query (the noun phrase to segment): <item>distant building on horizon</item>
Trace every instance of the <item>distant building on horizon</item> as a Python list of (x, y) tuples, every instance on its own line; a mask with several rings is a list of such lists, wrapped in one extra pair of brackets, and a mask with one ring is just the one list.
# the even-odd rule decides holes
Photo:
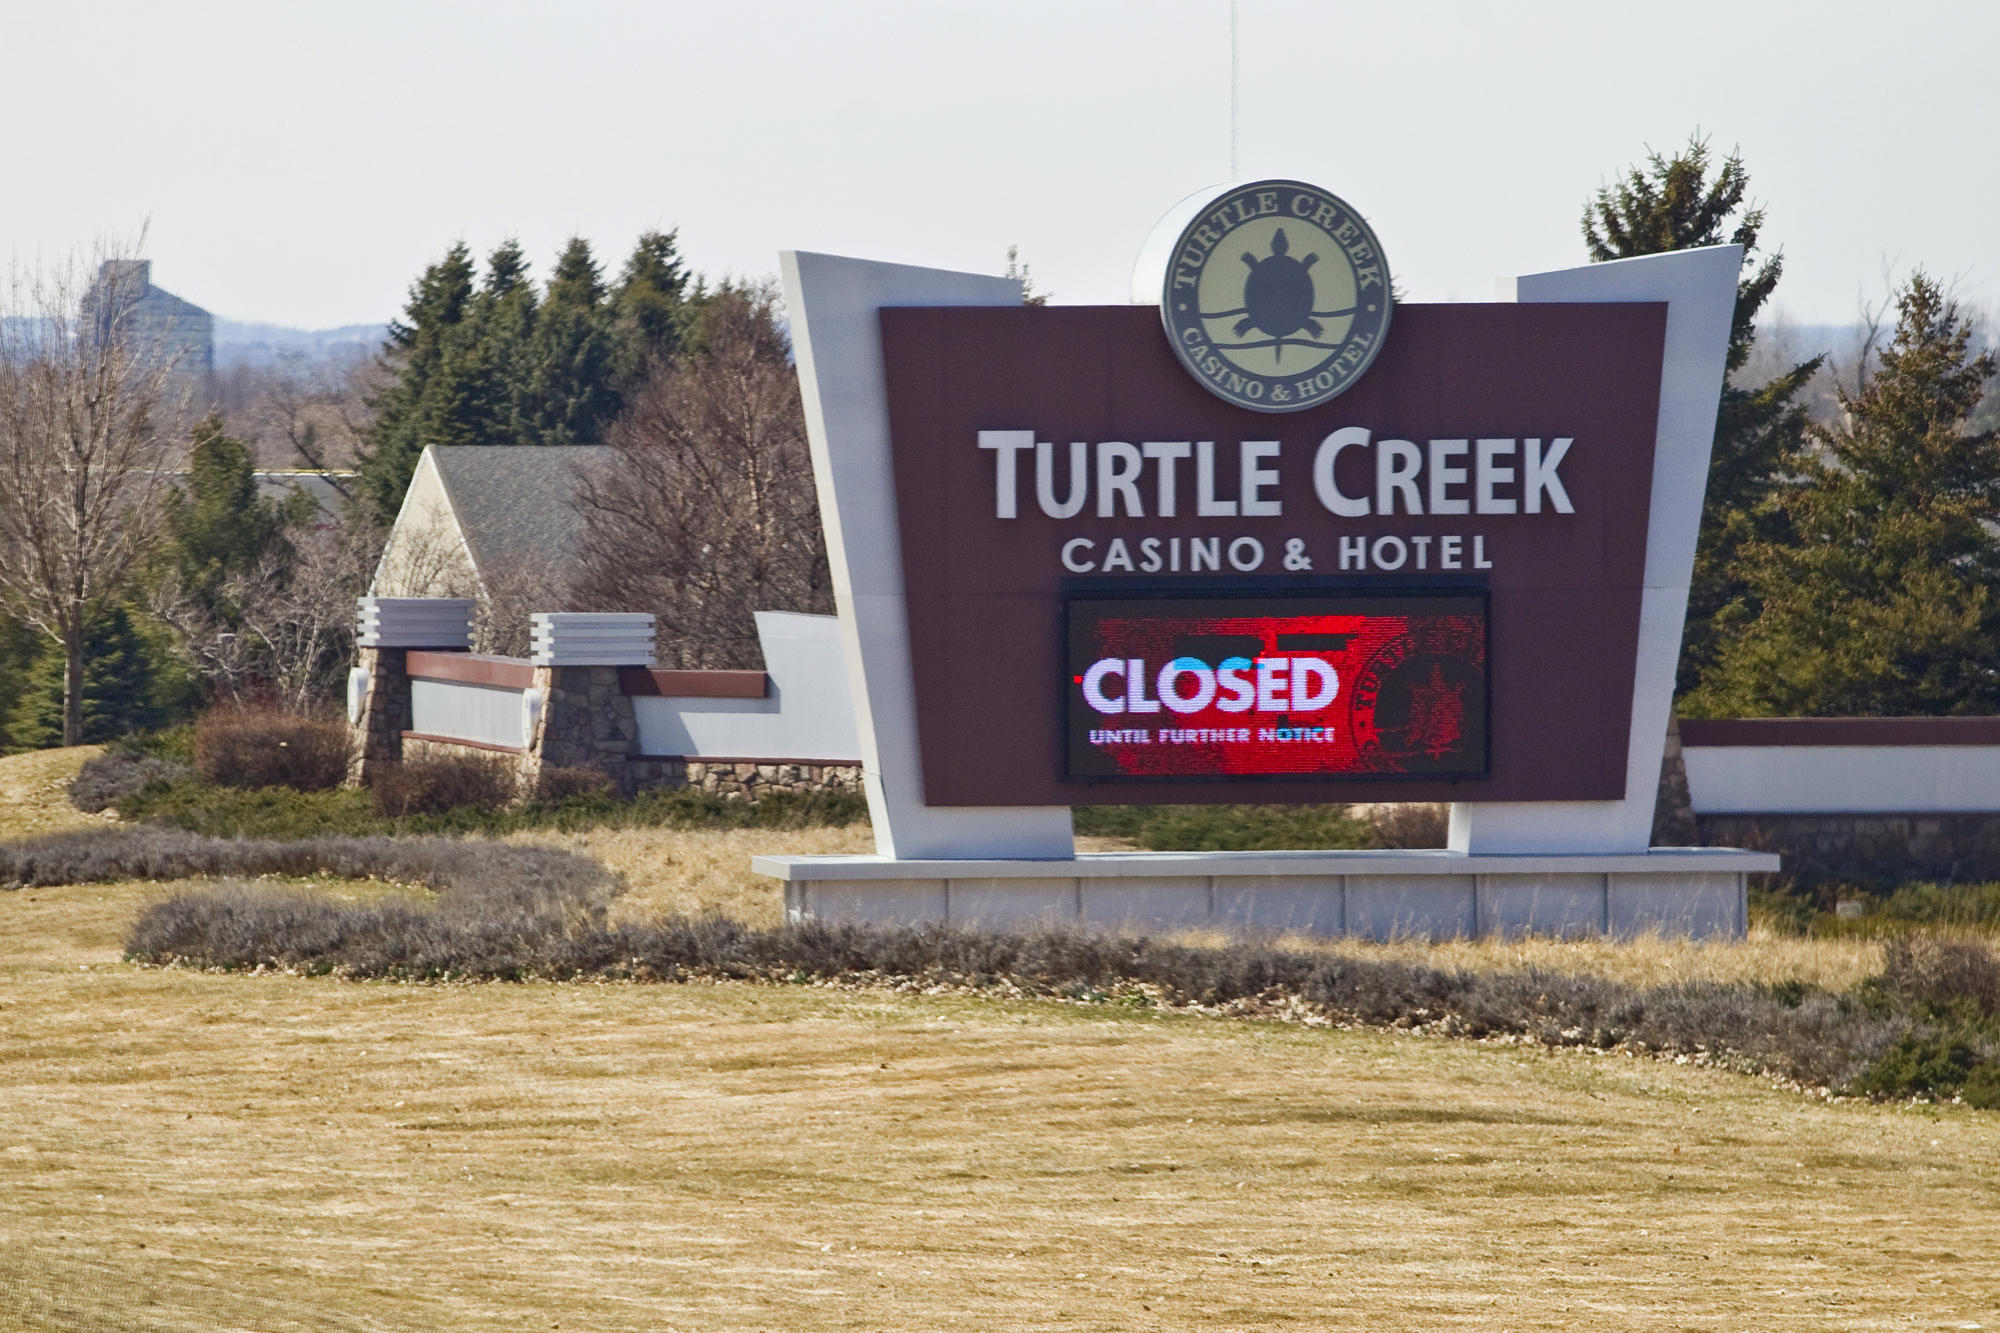
[(142, 259), (106, 260), (82, 298), (80, 330), (96, 330), (102, 337), (114, 318), (123, 318), (128, 334), (141, 346), (153, 346), (161, 356), (173, 358), (176, 374), (195, 377), (204, 382), (214, 369), (214, 317), (207, 311), (150, 283), (151, 261)]

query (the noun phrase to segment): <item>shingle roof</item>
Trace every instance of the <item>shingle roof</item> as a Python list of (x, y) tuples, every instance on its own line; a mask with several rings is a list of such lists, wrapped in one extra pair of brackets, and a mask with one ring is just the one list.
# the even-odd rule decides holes
[(614, 451), (607, 446), (430, 446), (431, 453), (475, 565), (483, 572), (533, 559), (563, 570), (572, 564), (583, 532), (583, 519), (574, 501), (583, 472), (605, 465)]

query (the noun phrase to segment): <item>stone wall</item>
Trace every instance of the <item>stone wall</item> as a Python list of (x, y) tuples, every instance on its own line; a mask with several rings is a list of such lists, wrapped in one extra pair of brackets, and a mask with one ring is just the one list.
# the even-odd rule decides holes
[(356, 667), (367, 672), (369, 682), (362, 699), (359, 719), (349, 726), (354, 738), (349, 774), (349, 785), (366, 785), (380, 766), (400, 762), (403, 755), (403, 732), (411, 727), (411, 699), (406, 648), (357, 648)]
[(1678, 718), (1670, 718), (1667, 732), (1650, 842), (1655, 847), (1699, 845), (1700, 835), (1692, 805), (1681, 741)]
[[(689, 786), (727, 797), (755, 798), (771, 792), (862, 791), (860, 764), (805, 764), (770, 762), (709, 762), (671, 757), (614, 754), (589, 748), (578, 742), (546, 737), (546, 713), (544, 738), (555, 741), (554, 750), (565, 757), (561, 764), (546, 751), (497, 749), (472, 743), (417, 736), (401, 736), (401, 754), (404, 759), (482, 757), (512, 769), (524, 799), (534, 792), (544, 766), (585, 767), (602, 771), (625, 796), (653, 788)], [(567, 668), (576, 672), (591, 668)]]
[(773, 791), (845, 791), (859, 793), (862, 789), (860, 764), (800, 764), (765, 762), (723, 762), (688, 760), (685, 764), (685, 781), (687, 785), (727, 796), (755, 797)]
[(1702, 845), (1775, 852), (1783, 857), (1784, 869), (1777, 878), (1805, 885), (1844, 884), (1871, 889), (1915, 879), (1955, 882), (2000, 880), (2000, 816), (1985, 814), (1948, 815), (1917, 814), (1698, 815), (1696, 819)]
[(617, 666), (536, 666), (532, 689), (542, 692), (545, 703), (522, 779), (531, 786), (542, 767), (587, 767), (602, 770), (622, 794), (631, 795), (641, 784), (631, 761), (638, 742), (638, 726), (633, 707), (620, 684)]

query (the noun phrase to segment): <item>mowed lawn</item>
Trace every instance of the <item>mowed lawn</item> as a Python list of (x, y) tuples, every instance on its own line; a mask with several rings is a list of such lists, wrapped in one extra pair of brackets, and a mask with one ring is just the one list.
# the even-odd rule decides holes
[(71, 1329), (1799, 1329), (2000, 1327), (2000, 1115), (1955, 1108), (1827, 1104), (1738, 1075), (1635, 1059), (1057, 1004), (765, 986), (415, 986), (139, 969), (119, 960), (125, 926), (160, 885), (115, 885), (0, 892), (0, 1328)]

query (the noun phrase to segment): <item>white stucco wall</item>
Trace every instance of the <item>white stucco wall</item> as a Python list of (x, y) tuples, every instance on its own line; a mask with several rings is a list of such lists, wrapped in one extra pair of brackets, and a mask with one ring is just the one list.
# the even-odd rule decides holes
[(1761, 746), (1683, 746), (1692, 809), (1698, 814), (1869, 813), (1953, 813), (2000, 812), (2000, 746), (1800, 746), (1767, 745)]
[(431, 452), (427, 448), (419, 459), (395, 523), (386, 542), (370, 588), (373, 595), (405, 597), (475, 597), (479, 590), (477, 573)]
[(641, 754), (711, 756), (747, 759), (804, 759), (859, 762), (861, 751), (836, 616), (760, 611), (755, 617), (771, 689), (764, 699), (641, 697), (633, 699), (640, 736)]

